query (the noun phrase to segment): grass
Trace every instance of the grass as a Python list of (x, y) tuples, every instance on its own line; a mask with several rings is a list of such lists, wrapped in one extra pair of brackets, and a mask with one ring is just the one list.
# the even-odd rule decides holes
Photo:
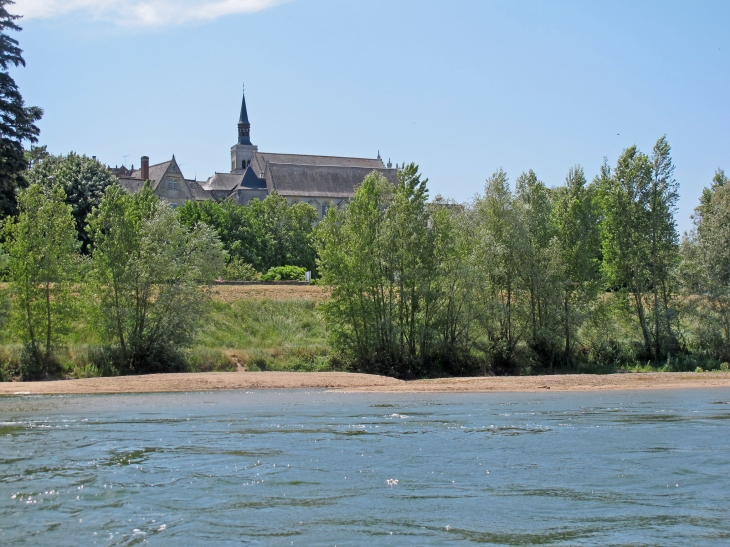
[[(186, 351), (189, 370), (195, 372), (251, 370), (294, 371), (331, 371), (329, 348), (327, 344), (324, 321), (317, 309), (318, 298), (310, 298), (296, 293), (280, 295), (294, 299), (269, 299), (270, 294), (262, 292), (263, 299), (250, 294), (250, 289), (237, 293), (229, 289), (222, 298), (215, 298), (212, 309), (192, 348)], [(79, 318), (74, 324), (66, 345), (57, 349), (58, 370), (51, 377), (66, 378), (84, 378), (115, 375), (116, 371), (105, 366), (98, 336), (84, 318)], [(7, 339), (5, 345), (0, 346), (0, 381), (8, 381), (20, 377), (20, 357), (23, 345)]]
[(316, 302), (311, 300), (265, 300), (243, 299), (232, 301), (216, 301), (213, 305), (213, 311), (206, 326), (200, 332), (195, 346), (199, 350), (203, 348), (225, 352), (232, 361), (248, 370), (315, 371), (331, 370), (324, 321), (317, 309)]

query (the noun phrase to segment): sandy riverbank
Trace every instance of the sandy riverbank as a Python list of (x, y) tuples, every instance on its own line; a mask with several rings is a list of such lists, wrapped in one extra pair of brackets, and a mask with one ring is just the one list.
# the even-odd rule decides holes
[(730, 373), (648, 373), (601, 375), (558, 375), (554, 376), (454, 378), (412, 381), (406, 382), (382, 376), (343, 373), (250, 372), (233, 372), (229, 373), (197, 373), (167, 374), (37, 382), (16, 382), (0, 383), (0, 395), (29, 394), (84, 394), (170, 392), (264, 389), (328, 389), (346, 391), (411, 392), (516, 392), (557, 391), (590, 391), (644, 389), (730, 387)]

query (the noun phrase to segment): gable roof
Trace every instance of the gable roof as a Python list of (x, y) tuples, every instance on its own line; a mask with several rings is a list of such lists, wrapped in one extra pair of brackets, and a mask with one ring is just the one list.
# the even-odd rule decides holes
[[(169, 161), (149, 166), (149, 180), (153, 181), (152, 188), (156, 189), (159, 183), (166, 173), (174, 160), (169, 160)], [(141, 180), (141, 169), (135, 169), (132, 173), (130, 178), (135, 178)]]
[(231, 191), (240, 184), (244, 176), (243, 174), (220, 173), (216, 173), (205, 182), (200, 184), (202, 188), (207, 191)]
[(271, 163), (303, 165), (322, 166), (353, 167), (359, 167), (373, 169), (380, 169), (385, 167), (381, 159), (357, 158), (330, 156), (291, 154), (269, 153), (256, 151), (253, 157), (252, 166), (256, 175), (266, 171), (266, 164)]
[(377, 171), (393, 184), (397, 184), (397, 173), (395, 169), (360, 167), (347, 167), (327, 165), (308, 165), (277, 163), (268, 163), (267, 181), (269, 188), (284, 196), (317, 196), (337, 198), (348, 198), (352, 196), (356, 187), (360, 185), (366, 176), (372, 172)]

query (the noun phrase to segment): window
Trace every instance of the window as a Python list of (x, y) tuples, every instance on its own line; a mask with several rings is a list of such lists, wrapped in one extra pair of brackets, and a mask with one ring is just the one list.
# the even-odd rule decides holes
[(329, 203), (323, 203), (321, 207), (322, 214), (322, 218), (324, 218), (330, 205)]
[(171, 179), (168, 179), (167, 184), (167, 188), (168, 190), (172, 190), (173, 188), (173, 183)]
[(173, 188), (174, 190), (178, 190), (178, 183), (177, 179), (174, 179), (173, 182)]

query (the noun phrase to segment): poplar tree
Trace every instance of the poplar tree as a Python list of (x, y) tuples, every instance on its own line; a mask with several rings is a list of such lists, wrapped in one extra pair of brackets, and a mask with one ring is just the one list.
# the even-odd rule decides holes
[(650, 289), (651, 268), (650, 259), (650, 246), (651, 221), (648, 211), (649, 193), (652, 183), (652, 164), (648, 156), (640, 152), (635, 145), (623, 151), (612, 174), (602, 181), (602, 191), (603, 219), (601, 227), (603, 260), (602, 270), (611, 289), (628, 293), (631, 297), (642, 336), (645, 354), (652, 355), (653, 345), (644, 300)]
[(479, 239), (476, 250), (477, 275), (482, 279), (478, 289), (481, 297), (482, 310), (480, 314), (481, 324), (486, 331), (492, 368), (498, 375), (517, 371), (512, 355), (524, 334), (525, 313), (522, 306), (520, 286), (521, 269), (527, 257), (527, 234), (514, 202), (507, 174), (500, 168), (486, 182), (484, 195), (476, 199), (474, 206), (475, 229)]
[(72, 309), (71, 284), (77, 279), (76, 254), (79, 247), (70, 206), (65, 203), (65, 193), (59, 184), (48, 190), (34, 184), (18, 195), (19, 215), (5, 225), (6, 249), (9, 256), (9, 277), (14, 301), (13, 312), (13, 324), (21, 339), (27, 343), (23, 361), (23, 375), (25, 379), (38, 379), (50, 372), (53, 364), (53, 347), (59, 336), (67, 329)]
[(569, 170), (564, 186), (557, 189), (555, 193), (555, 201), (551, 221), (555, 230), (555, 237), (552, 247), (552, 255), (555, 262), (556, 278), (562, 293), (562, 329), (565, 359), (569, 363), (572, 359), (574, 335), (580, 323), (581, 315), (577, 308), (588, 303), (595, 297), (597, 289), (600, 247), (599, 216), (594, 206), (592, 193), (587, 186), (583, 169), (579, 164)]
[(135, 195), (129, 195), (117, 185), (109, 186), (100, 205), (89, 218), (89, 229), (93, 244), (91, 268), (88, 278), (100, 312), (99, 329), (109, 345), (116, 351), (116, 366), (134, 372), (163, 372), (183, 369), (186, 363), (180, 350), (190, 345), (205, 315), (210, 296), (207, 289), (221, 272), (224, 264), (222, 245), (211, 228), (201, 223), (191, 230), (182, 224), (169, 204), (160, 201), (148, 185)]
[(531, 345), (541, 358), (552, 359), (552, 351), (551, 331), (556, 319), (556, 293), (554, 287), (550, 244), (555, 234), (551, 221), (552, 204), (550, 192), (543, 182), (538, 180), (534, 171), (530, 170), (516, 179), (516, 210), (522, 222), (526, 238), (525, 255), (522, 261), (520, 272), (523, 286), (529, 294), (530, 303)]
[(654, 358), (655, 362), (664, 357), (673, 348), (670, 315), (671, 290), (669, 285), (678, 254), (678, 238), (673, 215), (677, 199), (677, 184), (674, 179), (669, 147), (665, 136), (657, 141), (651, 158), (633, 146), (625, 150), (619, 158), (615, 170), (602, 181), (603, 220), (601, 225), (603, 258), (602, 269), (611, 288), (628, 292), (631, 296), (642, 335), (646, 355)]
[[(700, 204), (695, 210), (693, 220), (695, 228), (684, 240), (682, 246), (683, 269), (688, 296), (694, 298), (692, 307), (699, 323), (699, 345), (710, 350), (712, 357), (730, 360), (730, 183), (722, 170), (718, 169), (709, 188), (704, 189)], [(713, 347), (714, 332), (719, 333), (719, 347)]]

